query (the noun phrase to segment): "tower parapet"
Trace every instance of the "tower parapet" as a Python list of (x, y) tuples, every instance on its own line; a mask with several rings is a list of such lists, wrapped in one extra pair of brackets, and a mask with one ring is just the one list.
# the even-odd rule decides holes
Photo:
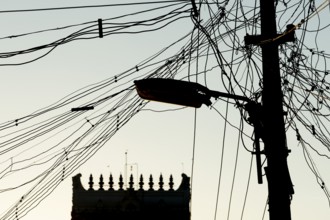
[[(126, 188), (121, 174), (119, 178), (118, 185), (115, 185), (113, 175), (109, 176), (107, 184), (106, 184), (102, 174), (97, 181), (91, 174), (88, 181), (89, 188), (85, 189), (81, 182), (81, 174), (78, 174), (72, 178), (73, 182), (72, 213), (71, 211), (72, 220), (81, 220), (108, 219), (112, 220), (139, 219), (149, 220), (154, 219), (163, 220), (167, 219), (176, 220), (190, 220), (190, 214), (189, 206), (190, 200), (190, 178), (183, 173), (181, 183), (177, 189), (173, 188), (174, 184), (172, 175), (170, 176), (168, 184), (165, 184), (161, 174), (158, 181), (154, 181), (153, 176), (150, 175), (146, 184), (142, 174), (137, 183), (137, 187), (134, 187), (134, 180), (131, 174)], [(144, 189), (145, 185), (148, 189)], [(95, 182), (98, 183), (96, 187)]]

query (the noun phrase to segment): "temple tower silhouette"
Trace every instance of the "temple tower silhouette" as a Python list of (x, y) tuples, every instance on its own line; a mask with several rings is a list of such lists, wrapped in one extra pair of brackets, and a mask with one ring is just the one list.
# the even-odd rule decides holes
[[(142, 175), (140, 176), (137, 189), (134, 188), (133, 176), (131, 175), (129, 179), (128, 186), (124, 187), (123, 177), (120, 174), (117, 188), (115, 185), (113, 175), (109, 175), (107, 187), (105, 187), (105, 181), (102, 174), (100, 175), (97, 190), (94, 186), (94, 179), (91, 174), (89, 178), (89, 188), (85, 189), (81, 182), (81, 174), (72, 177), (73, 185), (73, 190), (71, 220), (130, 220), (134, 219), (153, 220), (190, 220), (190, 178), (183, 173), (181, 183), (177, 189), (174, 189), (174, 184), (172, 175), (170, 176), (168, 185), (164, 184), (163, 176), (161, 174), (156, 188), (152, 175), (149, 176), (147, 184), (144, 183), (144, 179)], [(143, 189), (146, 184), (148, 189)]]

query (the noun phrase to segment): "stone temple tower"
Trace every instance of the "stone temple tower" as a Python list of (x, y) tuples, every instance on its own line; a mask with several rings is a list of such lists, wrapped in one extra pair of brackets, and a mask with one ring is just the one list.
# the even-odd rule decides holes
[(163, 176), (161, 174), (156, 188), (151, 174), (147, 184), (149, 189), (144, 189), (144, 180), (141, 174), (138, 185), (138, 189), (134, 188), (133, 176), (131, 175), (128, 183), (128, 187), (124, 187), (124, 184), (122, 176), (119, 177), (118, 185), (115, 184), (111, 174), (109, 178), (107, 187), (105, 187), (103, 176), (99, 176), (98, 189), (94, 189), (94, 179), (91, 174), (89, 178), (89, 189), (85, 189), (82, 184), (80, 179), (82, 175), (78, 174), (72, 178), (73, 182), (73, 190), (71, 220), (131, 220), (135, 219), (152, 220), (190, 220), (190, 178), (183, 173), (181, 183), (177, 189), (173, 189), (174, 183), (171, 174), (166, 189), (164, 186)]

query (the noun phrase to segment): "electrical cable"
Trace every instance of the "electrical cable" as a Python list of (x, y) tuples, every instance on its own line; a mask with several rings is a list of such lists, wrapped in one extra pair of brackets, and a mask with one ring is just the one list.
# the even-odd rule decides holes
[[(27, 193), (2, 215), (1, 219), (16, 219), (24, 216), (46, 198), (55, 188), (101, 149), (116, 133), (123, 126), (140, 111), (156, 111), (146, 107), (148, 101), (141, 101), (133, 91), (132, 81), (136, 79), (149, 78), (177, 78), (190, 80), (194, 77), (208, 87), (224, 88), (229, 94), (242, 94), (254, 101), (260, 101), (263, 89), (262, 72), (260, 68), (262, 60), (260, 45), (247, 45), (243, 43), (244, 39), (239, 36), (250, 34), (257, 35), (261, 20), (257, 12), (260, 8), (256, 1), (249, 2), (237, 1), (199, 1), (199, 9), (203, 6), (207, 10), (198, 10), (199, 18), (192, 16), (190, 1), (163, 1), (164, 6), (151, 8), (150, 10), (163, 10), (155, 16), (145, 19), (139, 19), (138, 15), (147, 13), (147, 11), (138, 11), (115, 18), (103, 19), (103, 37), (118, 34), (136, 34), (156, 31), (183, 19), (192, 23), (193, 30), (160, 51), (121, 73), (99, 83), (93, 84), (70, 94), (59, 101), (25, 116), (0, 124), (1, 138), (0, 151), (5, 160), (1, 162), (0, 179), (5, 180), (35, 168), (41, 169), (15, 186), (2, 186), (1, 192), (17, 189), (23, 186), (33, 185)], [(329, 135), (330, 85), (326, 77), (329, 73), (327, 62), (330, 56), (319, 44), (318, 37), (330, 24), (321, 24), (322, 17), (320, 13), (329, 3), (325, 2), (316, 7), (314, 1), (291, 1), (277, 1), (279, 23), (278, 28), (283, 32), (280, 37), (287, 36), (286, 25), (295, 24), (294, 42), (287, 42), (279, 46), (281, 75), (283, 94), (283, 104), (286, 110), (285, 121), (285, 129), (306, 131), (312, 138), (303, 138), (305, 159), (329, 201), (329, 191), (323, 185), (314, 160), (307, 149), (311, 149), (319, 156), (329, 159), (330, 140)], [(61, 27), (67, 29), (80, 26), (79, 30), (50, 43), (21, 50), (0, 53), (2, 65), (22, 65), (36, 61), (47, 55), (58, 47), (74, 41), (95, 39), (99, 37), (97, 21)], [(251, 128), (242, 125), (236, 128), (226, 116), (232, 103), (239, 110), (241, 122), (248, 120), (244, 106), (227, 100), (219, 99), (215, 102), (223, 101), (227, 103), (226, 115), (222, 115), (215, 105), (210, 106), (224, 119), (225, 125), (216, 205), (214, 220), (217, 216), (220, 189), (223, 184), (222, 171), (227, 126), (229, 125), (240, 131), (239, 141), (247, 151), (253, 152), (246, 147), (245, 140), (253, 141), (253, 135), (249, 135)], [(70, 112), (71, 107), (94, 106), (95, 112)], [(16, 63), (9, 61), (11, 57), (22, 56), (29, 54), (36, 56)], [(251, 167), (241, 215), (242, 220), (246, 205), (251, 173)], [(51, 28), (19, 35), (21, 39), (30, 34), (41, 34), (55, 29)], [(68, 132), (61, 141), (46, 145), (64, 131)], [(232, 196), (230, 196), (227, 219), (229, 219), (232, 206)], [(177, 54), (164, 55), (176, 46)], [(233, 172), (232, 191), (237, 173)], [(65, 8), (48, 8), (40, 10), (61, 10)], [(171, 2), (174, 8), (166, 7)], [(311, 144), (314, 140), (321, 145)], [(17, 10), (8, 13), (25, 12)], [(125, 6), (125, 2), (116, 6)]]
[(7, 10), (0, 10), (0, 13), (13, 13), (32, 12), (49, 11), (60, 10), (69, 10), (76, 9), (95, 8), (114, 7), (123, 7), (139, 5), (148, 5), (153, 4), (151, 5), (158, 4), (172, 3), (174, 2), (178, 3), (179, 2), (186, 3), (190, 1), (186, 0), (173, 0), (171, 1), (161, 1), (141, 2), (121, 3), (112, 4), (96, 5), (75, 6), (59, 7), (48, 8), (28, 9)]

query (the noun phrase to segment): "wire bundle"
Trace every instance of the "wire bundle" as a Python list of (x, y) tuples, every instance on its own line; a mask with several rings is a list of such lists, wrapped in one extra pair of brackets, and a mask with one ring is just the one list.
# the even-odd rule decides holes
[[(81, 166), (111, 139), (113, 135), (147, 104), (147, 101), (141, 101), (134, 91), (132, 80), (151, 77), (168, 78), (178, 78), (190, 81), (197, 81), (209, 87), (224, 88), (228, 93), (246, 96), (255, 101), (261, 101), (263, 87), (261, 65), (262, 59), (260, 45), (253, 46), (244, 44), (244, 35), (258, 35), (260, 26), (259, 5), (258, 1), (204, 1), (196, 2), (197, 8), (192, 9), (191, 1), (164, 1), (165, 6), (158, 7), (155, 3), (153, 8), (102, 20), (102, 37), (109, 37), (116, 34), (136, 34), (156, 31), (184, 18), (194, 28), (177, 41), (124, 72), (98, 83), (90, 85), (67, 96), (55, 103), (26, 116), (0, 124), (0, 156), (6, 160), (1, 161), (0, 181), (9, 182), (11, 177), (36, 170), (36, 175), (30, 176), (15, 186), (1, 187), (0, 192), (11, 191), (31, 183), (31, 187), (0, 219), (17, 219), (24, 216), (45, 198), (65, 179)], [(329, 19), (325, 25), (319, 14), (325, 6), (316, 7), (314, 1), (277, 1), (278, 28), (284, 34), (288, 24), (295, 24), (295, 42), (280, 45), (280, 61), (283, 95), (283, 103), (286, 112), (285, 121), (287, 130), (291, 129), (296, 132), (299, 142), (304, 144), (307, 162), (319, 180), (320, 176), (309, 152), (308, 148), (329, 159), (330, 146), (328, 126), (330, 85), (326, 77), (330, 72), (326, 67), (330, 56), (326, 51), (320, 51), (317, 43), (319, 34), (330, 26)], [(1, 66), (29, 64), (47, 55), (55, 48), (77, 40), (88, 40), (100, 37), (100, 23), (94, 21), (4, 37), (0, 40), (16, 38), (79, 27), (80, 29), (67, 36), (50, 43), (22, 50), (0, 53)], [(92, 106), (95, 110), (91, 111), (69, 111), (72, 107)], [(235, 101), (241, 113), (241, 121), (248, 121), (244, 107)], [(138, 19), (137, 15), (143, 15), (149, 12), (156, 12), (156, 16)], [(316, 146), (307, 142), (309, 134), (321, 144)], [(19, 62), (11, 61), (15, 56), (33, 56)], [(168, 56), (164, 55), (169, 48), (176, 48), (178, 53)], [(328, 199), (329, 195), (324, 182), (318, 180)], [(309, 25), (317, 17), (318, 28)], [(245, 134), (244, 126), (237, 127), (241, 134)], [(310, 36), (314, 36), (315, 41), (309, 41)], [(217, 110), (216, 102), (212, 107)], [(253, 140), (253, 134), (247, 138)], [(40, 51), (44, 53), (36, 56)]]

